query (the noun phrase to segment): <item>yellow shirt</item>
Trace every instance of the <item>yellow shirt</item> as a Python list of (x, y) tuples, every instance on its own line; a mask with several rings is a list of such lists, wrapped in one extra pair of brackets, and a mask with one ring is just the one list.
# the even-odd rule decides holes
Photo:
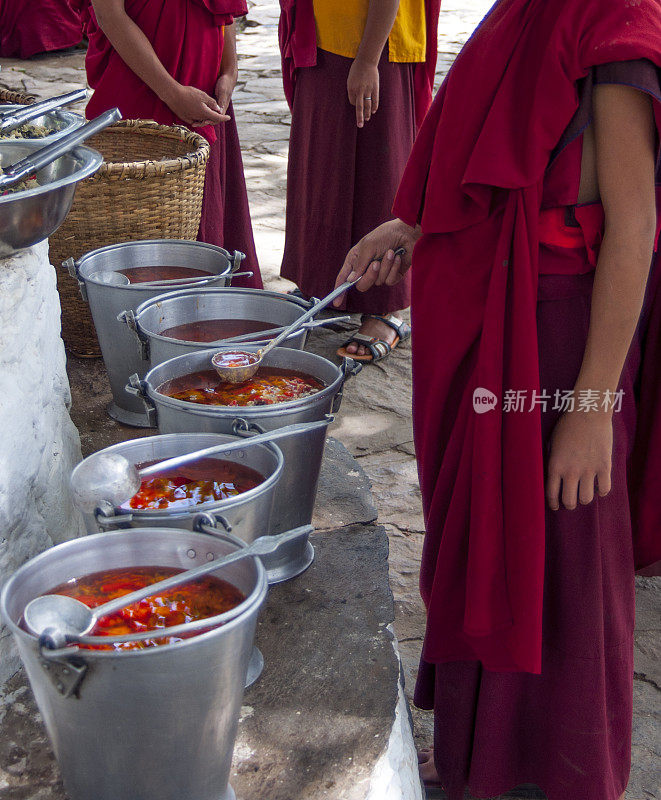
[[(369, 5), (369, 0), (313, 0), (318, 46), (322, 49), (335, 54), (350, 58), (356, 57), (366, 23)], [(426, 21), (424, 0), (400, 0), (399, 10), (389, 37), (389, 61), (394, 62), (418, 63), (426, 61)]]

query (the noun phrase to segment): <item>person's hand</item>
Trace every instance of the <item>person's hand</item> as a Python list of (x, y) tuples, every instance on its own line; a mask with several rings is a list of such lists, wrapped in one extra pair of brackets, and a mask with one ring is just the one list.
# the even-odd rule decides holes
[(201, 127), (207, 125), (214, 125), (229, 119), (222, 111), (216, 99), (196, 87), (177, 84), (172, 93), (165, 101), (168, 106), (179, 118), (192, 127)]
[(547, 503), (552, 510), (559, 510), (561, 500), (566, 509), (575, 509), (578, 502), (585, 505), (593, 501), (596, 479), (599, 497), (607, 495), (611, 488), (611, 472), (613, 437), (611, 414), (603, 410), (585, 411), (575, 409), (560, 416), (552, 435), (546, 486)]
[(379, 77), (378, 68), (376, 64), (362, 60), (358, 57), (352, 62), (347, 81), (347, 89), (349, 102), (355, 107), (357, 128), (362, 128), (365, 122), (369, 121), (371, 117), (378, 110), (379, 102)]
[[(415, 244), (420, 235), (420, 230), (407, 225), (398, 218), (382, 224), (360, 240), (349, 252), (335, 282), (336, 287), (348, 280), (350, 281), (362, 276), (356, 287), (360, 291), (366, 291), (375, 285), (379, 286), (384, 285), (393, 286), (401, 280), (405, 272), (410, 268), (412, 251)], [(338, 307), (343, 303), (343, 295), (334, 300), (334, 305)], [(395, 249), (405, 248), (404, 256), (395, 255)]]
[(222, 113), (225, 114), (231, 101), (232, 94), (237, 82), (238, 74), (235, 69), (231, 72), (219, 75), (215, 88), (215, 97)]

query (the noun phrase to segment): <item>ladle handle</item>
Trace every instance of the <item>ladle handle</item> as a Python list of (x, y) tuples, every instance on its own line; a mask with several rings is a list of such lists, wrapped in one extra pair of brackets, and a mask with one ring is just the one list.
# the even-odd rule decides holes
[[(363, 276), (361, 275), (353, 281), (347, 281), (339, 286), (313, 306), (280, 334), (261, 349), (259, 355), (261, 360), (265, 354), (282, 342), (294, 331), (295, 331), (304, 323), (326, 307), (335, 299), (340, 296), (359, 281)], [(395, 256), (405, 254), (405, 248), (398, 248), (395, 252)]]
[(176, 456), (141, 469), (138, 473), (141, 479), (162, 471), (208, 456), (229, 452), (264, 443), (269, 443), (278, 439), (309, 432), (326, 427), (332, 422), (333, 418), (329, 416), (322, 420), (313, 422), (292, 424), (275, 430), (261, 433), (251, 437), (217, 445), (193, 452)]
[(114, 108), (105, 112), (76, 130), (53, 143), (38, 150), (34, 153), (11, 166), (6, 169), (4, 175), (0, 176), (0, 188), (6, 188), (35, 173), (66, 153), (91, 136), (122, 118), (118, 108)]
[(216, 571), (220, 568), (250, 556), (261, 556), (268, 555), (276, 551), (283, 544), (298, 537), (302, 534), (299, 528), (276, 535), (267, 535), (259, 537), (248, 546), (228, 555), (175, 575), (171, 577), (116, 598), (92, 609), (92, 615), (95, 621), (152, 595), (163, 592)]
[[(256, 337), (264, 335), (265, 337), (269, 335), (278, 334), (285, 330), (285, 326), (281, 326), (275, 329), (268, 329), (252, 333), (244, 334), (222, 340), (217, 343), (222, 346), (230, 344), (245, 342), (253, 342), (257, 341)], [(307, 330), (325, 326), (331, 324), (348, 321), (350, 320), (350, 316), (342, 316), (319, 320), (314, 320), (303, 323), (301, 327)]]
[(313, 306), (275, 338), (268, 343), (265, 347), (260, 350), (260, 358), (274, 348), (288, 337), (293, 332), (297, 330), (306, 322), (326, 307), (337, 297), (345, 292), (361, 279), (360, 277), (353, 281), (343, 283), (328, 295)]
[(0, 115), (0, 131), (6, 132), (14, 129), (25, 123), (50, 111), (78, 101), (84, 99), (87, 93), (85, 88), (83, 88), (52, 98), (39, 102), (31, 104), (20, 109), (15, 109)]

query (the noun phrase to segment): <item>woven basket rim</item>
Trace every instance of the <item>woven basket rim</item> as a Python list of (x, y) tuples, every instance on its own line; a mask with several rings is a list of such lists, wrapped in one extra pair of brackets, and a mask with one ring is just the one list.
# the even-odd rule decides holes
[(13, 104), (26, 105), (35, 101), (36, 99), (35, 95), (15, 90), (0, 88), (0, 103), (5, 104)]
[(97, 172), (87, 180), (93, 181), (101, 179), (137, 179), (175, 173), (188, 169), (197, 164), (205, 165), (208, 161), (211, 147), (205, 138), (183, 126), (165, 126), (150, 120), (123, 120), (105, 129), (105, 133), (116, 131), (129, 135), (143, 132), (167, 138), (183, 140), (192, 150), (183, 156), (160, 160), (148, 159), (126, 162), (110, 162), (105, 160)]

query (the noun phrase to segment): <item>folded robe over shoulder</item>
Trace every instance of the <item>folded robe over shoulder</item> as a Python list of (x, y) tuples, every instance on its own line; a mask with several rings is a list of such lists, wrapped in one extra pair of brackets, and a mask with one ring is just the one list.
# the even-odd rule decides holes
[[(542, 442), (539, 407), (528, 413), (503, 413), (500, 402), (495, 410), (480, 415), (472, 411), (473, 390), (482, 387), (502, 399), (507, 389), (540, 392), (536, 320), (540, 212), (544, 174), (555, 147), (578, 107), (577, 83), (596, 65), (644, 58), (661, 67), (660, 0), (501, 0), (490, 12), (457, 59), (438, 94), (418, 136), (394, 206), (395, 214), (413, 226), (420, 221), (424, 237), (433, 237), (439, 270), (461, 282), (462, 311), (450, 341), (438, 342), (433, 322), (415, 319), (415, 294), (424, 290), (425, 276), (414, 277), (413, 313), (420, 342), (428, 335), (438, 349), (433, 379), (437, 392), (424, 391), (432, 376), (416, 373), (414, 348), (414, 423), (423, 501), (430, 541), (457, 541), (452, 564), (422, 561), (421, 590), (429, 612), (424, 657), (431, 662), (478, 659), (490, 670), (541, 672), (545, 505)], [(643, 367), (642, 376), (657, 386), (642, 387), (638, 427), (648, 438), (638, 437), (630, 482), (638, 567), (661, 558), (660, 512), (661, 394), (658, 379)], [(437, 436), (440, 428), (462, 426), (464, 434), (458, 469), (448, 470)], [(438, 315), (459, 296), (449, 280), (438, 300)], [(460, 414), (448, 420), (448, 397), (463, 393)], [(661, 354), (661, 341), (648, 342), (646, 361)], [(655, 103), (657, 126), (661, 130), (661, 103)]]
[[(317, 55), (317, 40), (313, 4), (313, 0), (280, 0), (281, 12), (279, 27), (279, 37), (282, 60), (282, 69), (285, 94), (291, 109), (296, 79), (296, 70), (316, 65)], [(438, 23), (441, 0), (425, 0), (426, 25), (426, 61), (416, 65), (414, 76), (414, 96), (416, 124), (420, 126), (430, 106), (438, 51)]]

